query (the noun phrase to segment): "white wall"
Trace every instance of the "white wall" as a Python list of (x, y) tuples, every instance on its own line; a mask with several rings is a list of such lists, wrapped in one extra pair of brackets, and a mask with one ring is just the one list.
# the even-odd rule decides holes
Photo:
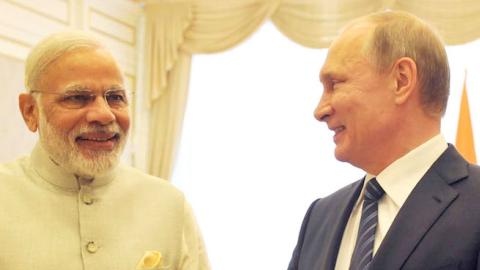
[[(29, 153), (36, 140), (36, 135), (32, 134), (26, 129), (17, 107), (17, 95), (24, 90), (23, 77), (23, 64), (31, 48), (41, 39), (51, 33), (68, 29), (80, 29), (90, 31), (99, 37), (111, 50), (124, 70), (126, 88), (134, 91), (139, 87), (137, 66), (137, 49), (143, 46), (137, 39), (138, 31), (142, 31), (139, 21), (142, 15), (142, 10), (139, 5), (127, 0), (41, 0), (0, 0), (0, 9), (2, 16), (0, 16), (0, 80), (2, 84), (2, 93), (6, 94), (0, 101), (0, 121), (3, 125), (0, 129), (0, 149), (8, 149), (0, 153), (0, 162), (14, 159), (20, 155)], [(134, 163), (134, 151), (128, 148), (124, 157), (127, 162)], [(135, 129), (140, 129), (134, 120), (129, 147), (134, 145)], [(135, 106), (131, 110), (138, 110)]]

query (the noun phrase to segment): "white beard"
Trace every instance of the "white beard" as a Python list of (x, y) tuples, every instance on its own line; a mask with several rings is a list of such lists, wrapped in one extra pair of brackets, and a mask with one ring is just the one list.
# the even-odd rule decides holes
[[(68, 172), (72, 173), (80, 177), (91, 178), (105, 174), (117, 166), (120, 155), (123, 151), (126, 141), (126, 135), (116, 122), (107, 126), (97, 125), (83, 125), (75, 127), (68, 135), (64, 133), (53, 126), (48, 122), (42, 108), (39, 108), (40, 113), (39, 118), (39, 123), (40, 143), (50, 156), (51, 159)], [(85, 157), (80, 150), (75, 140), (78, 136), (85, 132), (114, 132), (119, 133), (119, 141), (115, 148), (111, 151), (96, 151), (88, 150), (86, 154), (89, 158)]]

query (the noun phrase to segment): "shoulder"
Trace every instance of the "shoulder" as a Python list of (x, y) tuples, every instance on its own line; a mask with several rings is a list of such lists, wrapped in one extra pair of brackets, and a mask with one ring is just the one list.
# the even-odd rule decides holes
[(475, 164), (468, 164), (468, 168), (469, 174), (471, 177), (476, 178), (479, 182), (480, 180), (480, 166), (479, 166)]
[(344, 215), (347, 213), (349, 214), (352, 208), (358, 197), (361, 187), (362, 181), (360, 180), (351, 184), (340, 189), (328, 196), (315, 200), (310, 206), (305, 216), (304, 221), (306, 227), (308, 222), (308, 224), (316, 224), (316, 226), (322, 224), (326, 224), (334, 220), (338, 220), (339, 217)]
[(321, 211), (323, 212), (329, 210), (334, 210), (345, 204), (346, 201), (351, 199), (355, 192), (360, 186), (363, 180), (358, 180), (346, 186), (327, 196), (322, 198), (318, 199), (312, 203), (311, 207), (313, 208), (312, 211)]
[(466, 181), (461, 181), (455, 182), (454, 187), (459, 191), (464, 193), (466, 192), (471, 193), (475, 196), (473, 197), (480, 199), (478, 195), (480, 191), (480, 166), (473, 164), (468, 164), (467, 167), (467, 177), (464, 179), (460, 179), (463, 180), (468, 180)]
[(435, 171), (437, 175), (453, 188), (463, 192), (480, 192), (480, 166), (470, 163), (466, 160), (463, 157), (454, 146), (450, 145), (447, 149), (437, 160), (432, 166), (431, 170)]
[(169, 182), (161, 178), (154, 176), (148, 174), (136, 168), (126, 165), (120, 165), (117, 172), (118, 182), (127, 189), (135, 192), (138, 196), (145, 197), (149, 197), (153, 200), (155, 198), (161, 198), (165, 200), (183, 201), (185, 200), (183, 192), (182, 192)]
[(8, 177), (12, 177), (24, 175), (25, 169), (29, 161), (29, 157), (25, 156), (17, 159), (17, 160), (5, 163), (0, 163), (0, 176), (3, 178)]
[[(3, 202), (7, 202), (12, 199), (18, 198), (20, 194), (23, 196), (31, 185), (31, 181), (27, 181), (29, 173), (29, 157), (23, 157), (14, 161), (0, 164), (0, 200)], [(10, 201), (7, 205), (11, 205)]]

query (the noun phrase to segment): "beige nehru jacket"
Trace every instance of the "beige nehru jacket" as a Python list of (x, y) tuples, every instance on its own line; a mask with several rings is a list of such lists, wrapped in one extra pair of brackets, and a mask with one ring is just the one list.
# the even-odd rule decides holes
[[(431, 166), (447, 148), (447, 144), (443, 136), (439, 134), (411, 151), (391, 164), (375, 177), (385, 191), (385, 195), (379, 200), (378, 207), (378, 224), (375, 236), (374, 249), (374, 254), (378, 249), (389, 228), (400, 209), (415, 186)], [(345, 228), (336, 262), (335, 270), (348, 270), (356, 241), (361, 216), (364, 190), (365, 184), (375, 176), (367, 174), (365, 183), (360, 195), (353, 209), (350, 217)]]
[(207, 257), (201, 235), (190, 207), (181, 193), (166, 181), (150, 176), (130, 167), (120, 166), (107, 175), (97, 178), (92, 182), (78, 180), (72, 175), (67, 173), (53, 163), (42, 148), (37, 144), (30, 157), (22, 158), (12, 163), (0, 165), (0, 265), (0, 269), (17, 270), (31, 269), (44, 270), (60, 269), (65, 270), (135, 270), (146, 251), (156, 251), (163, 257), (158, 269), (173, 269), (186, 270), (209, 269)]

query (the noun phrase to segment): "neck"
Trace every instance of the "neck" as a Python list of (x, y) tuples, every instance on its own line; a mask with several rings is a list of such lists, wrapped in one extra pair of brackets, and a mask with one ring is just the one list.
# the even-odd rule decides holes
[(440, 133), (440, 119), (435, 119), (427, 115), (423, 122), (417, 117), (404, 117), (403, 119), (404, 123), (397, 125), (395, 131), (390, 138), (375, 149), (373, 153), (368, 153), (372, 158), (366, 161), (365, 164), (358, 166), (367, 172), (373, 175), (377, 175), (395, 161)]

